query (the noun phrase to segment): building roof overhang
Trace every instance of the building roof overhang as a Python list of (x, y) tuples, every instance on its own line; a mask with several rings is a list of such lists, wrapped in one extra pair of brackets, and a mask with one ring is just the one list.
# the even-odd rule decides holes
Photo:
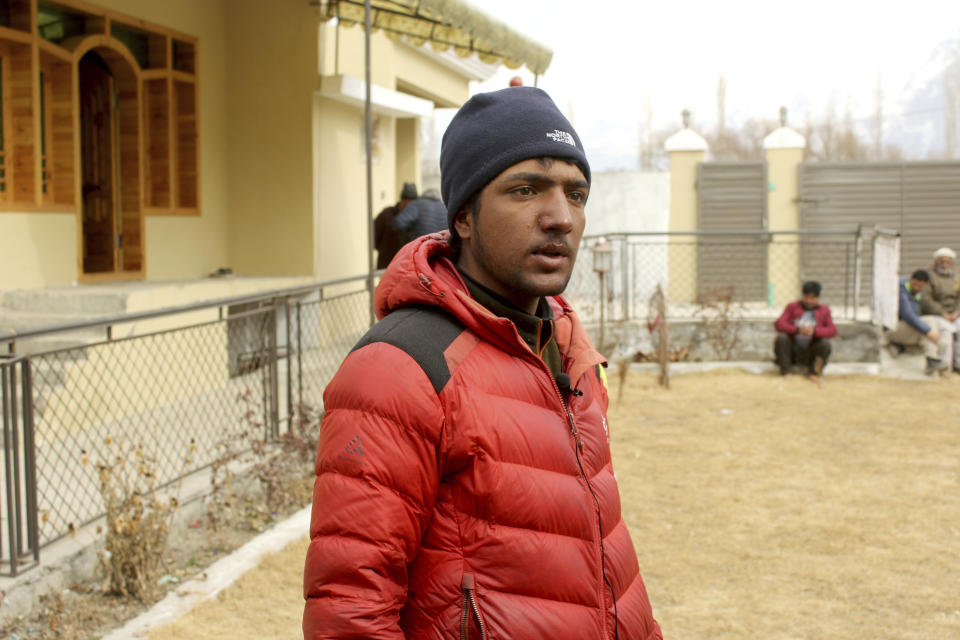
[[(371, 110), (375, 113), (397, 118), (423, 117), (432, 114), (434, 107), (433, 102), (403, 92), (395, 91), (376, 85), (371, 85)], [(332, 76), (323, 76), (318, 94), (323, 97), (339, 101), (362, 109), (365, 103), (366, 85), (364, 81), (353, 76), (343, 74)]]
[[(510, 68), (518, 68), (524, 65), (535, 74), (545, 73), (553, 55), (550, 49), (513, 29), (462, 0), (370, 0), (372, 31), (382, 30), (387, 37), (393, 40), (403, 40), (414, 46), (421, 46), (429, 42), (434, 50), (441, 52), (451, 50), (461, 57), (468, 57), (474, 54), (485, 64), (502, 64)], [(365, 24), (365, 4), (363, 0), (319, 0), (320, 17), (324, 22), (336, 18), (341, 25)]]

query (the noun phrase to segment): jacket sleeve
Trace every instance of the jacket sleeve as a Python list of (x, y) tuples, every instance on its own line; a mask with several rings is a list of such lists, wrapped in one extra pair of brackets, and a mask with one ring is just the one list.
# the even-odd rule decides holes
[(832, 315), (829, 308), (824, 305), (822, 309), (818, 324), (814, 331), (814, 336), (817, 338), (830, 338), (837, 335), (837, 329), (832, 319)]
[(918, 331), (925, 335), (931, 330), (931, 327), (924, 322), (918, 315), (916, 309), (916, 304), (908, 290), (901, 284), (899, 291), (899, 318)]
[(418, 550), (418, 545), (433, 510), (439, 484), (439, 454), (443, 420), (442, 407), (430, 381), (413, 359), (404, 352), (386, 343), (372, 343), (351, 353), (324, 392), (325, 412), (318, 448), (310, 537), (304, 572), (305, 607), (303, 621), (304, 640), (337, 639), (403, 640), (398, 618), (407, 595), (407, 568)]
[(776, 330), (790, 335), (794, 335), (798, 332), (798, 328), (793, 323), (791, 317), (791, 310), (793, 303), (786, 306), (781, 314), (774, 324)]
[(408, 203), (400, 212), (395, 215), (393, 222), (393, 228), (397, 231), (401, 232), (408, 231), (420, 214), (420, 204), (417, 199)]

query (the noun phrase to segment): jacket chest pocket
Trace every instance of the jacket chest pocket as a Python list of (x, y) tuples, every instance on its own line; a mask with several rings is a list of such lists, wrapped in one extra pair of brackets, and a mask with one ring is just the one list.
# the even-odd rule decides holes
[(481, 640), (488, 640), (485, 624), (476, 597), (475, 579), (473, 573), (465, 573), (462, 580), (462, 607), (460, 623), (460, 640), (467, 640), (471, 638)]

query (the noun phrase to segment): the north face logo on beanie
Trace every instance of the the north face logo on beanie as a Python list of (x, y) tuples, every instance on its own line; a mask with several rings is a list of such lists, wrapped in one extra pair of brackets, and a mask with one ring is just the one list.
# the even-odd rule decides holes
[(560, 142), (568, 144), (575, 147), (576, 143), (571, 133), (565, 131), (555, 130), (552, 132), (547, 132), (545, 136), (556, 142)]

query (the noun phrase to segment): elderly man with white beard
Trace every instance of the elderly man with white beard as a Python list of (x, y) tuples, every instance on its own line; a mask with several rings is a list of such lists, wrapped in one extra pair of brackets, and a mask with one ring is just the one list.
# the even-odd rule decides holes
[(954, 267), (956, 253), (948, 247), (942, 247), (933, 253), (933, 264), (929, 270), (930, 280), (929, 285), (921, 299), (921, 309), (924, 314), (936, 316), (940, 319), (940, 330), (951, 333), (953, 338), (948, 341), (950, 348), (947, 358), (955, 371), (960, 371), (960, 347), (957, 343), (960, 338), (960, 278), (955, 274)]

